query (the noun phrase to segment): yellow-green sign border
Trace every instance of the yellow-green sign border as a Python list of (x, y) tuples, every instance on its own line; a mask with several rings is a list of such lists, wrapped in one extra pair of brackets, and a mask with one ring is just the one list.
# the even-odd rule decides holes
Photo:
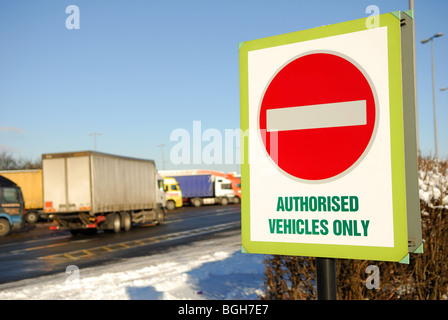
[[(248, 253), (289, 255), (336, 258), (388, 261), (406, 261), (408, 253), (407, 236), (406, 193), (405, 170), (403, 126), (403, 109), (401, 57), (401, 36), (399, 12), (378, 15), (379, 27), (387, 27), (390, 118), (390, 129), (393, 214), (394, 247), (380, 247), (349, 245), (340, 245), (250, 241), (250, 165), (248, 160), (249, 150), (249, 140), (244, 134), (241, 138), (242, 154), (241, 174), (242, 192), (241, 214), (242, 251)], [(248, 53), (251, 51), (289, 44), (324, 38), (332, 36), (367, 30), (367, 18), (356, 20), (275, 36), (240, 43), (239, 55), (240, 71), (240, 127), (243, 132), (249, 132), (249, 114)]]

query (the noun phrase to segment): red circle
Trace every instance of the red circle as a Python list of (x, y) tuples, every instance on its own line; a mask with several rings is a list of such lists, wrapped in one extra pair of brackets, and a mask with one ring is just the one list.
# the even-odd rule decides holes
[[(297, 178), (307, 180), (321, 180), (331, 178), (348, 170), (361, 156), (368, 146), (374, 131), (376, 114), (374, 94), (368, 81), (360, 70), (351, 62), (337, 55), (328, 53), (313, 53), (298, 58), (289, 63), (278, 72), (272, 80), (266, 90), (260, 107), (259, 124), (262, 139), (268, 153), (276, 164), (285, 172)], [(366, 100), (366, 108), (367, 124), (354, 126), (278, 131), (278, 147), (271, 143), (272, 138), (270, 132), (266, 132), (266, 111), (271, 109), (306, 106), (352, 101)]]

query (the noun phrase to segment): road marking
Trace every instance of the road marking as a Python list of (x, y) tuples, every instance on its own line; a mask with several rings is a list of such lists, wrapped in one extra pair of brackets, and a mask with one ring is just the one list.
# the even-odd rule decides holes
[(120, 243), (79, 250), (58, 254), (40, 257), (37, 259), (49, 260), (56, 262), (63, 262), (69, 260), (76, 260), (84, 258), (91, 258), (91, 257), (106, 253), (121, 250), (125, 250), (134, 247), (154, 244), (160, 242), (174, 240), (219, 231), (228, 229), (239, 225), (241, 221), (236, 221), (234, 222), (226, 223), (214, 226), (194, 229), (192, 230), (188, 230), (160, 236), (128, 241)]
[(72, 237), (71, 235), (66, 235), (62, 236), (59, 236), (47, 238), (41, 239), (37, 239), (24, 241), (24, 243), (33, 243), (37, 242), (50, 241), (64, 239), (68, 239)]
[[(79, 239), (81, 240), (70, 241), (52, 244), (43, 245), (39, 246), (16, 250), (9, 252), (5, 253), (1, 253), (0, 256), (12, 254), (21, 254), (32, 251), (49, 248), (62, 246), (70, 244), (77, 243), (88, 242), (93, 239)], [(133, 241), (135, 244), (126, 243), (124, 244), (129, 246), (144, 245), (161, 241), (167, 239), (166, 236), (159, 236), (161, 237), (142, 239)], [(58, 236), (45, 239), (39, 239), (24, 241), (24, 243), (31, 243), (43, 241), (51, 241), (63, 239), (70, 239), (73, 237), (70, 235), (65, 235), (63, 236)], [(227, 208), (218, 210), (217, 216), (222, 215), (230, 214), (238, 212), (231, 208)], [(94, 248), (98, 251), (113, 251), (116, 249), (105, 246), (98, 248)], [(164, 225), (165, 224), (185, 221), (181, 217), (179, 219), (169, 220), (165, 221)], [(0, 247), (6, 246), (12, 244), (5, 244)], [(144, 225), (139, 225), (140, 227)]]
[(23, 253), (37, 250), (50, 248), (62, 246), (75, 243), (79, 243), (91, 241), (90, 239), (86, 239), (84, 240), (69, 241), (65, 242), (57, 243), (45, 245), (33, 247), (23, 249), (15, 250), (11, 251), (10, 254), (19, 254)]
[(357, 101), (351, 101), (295, 107), (291, 107), (274, 109), (268, 109), (266, 112), (266, 129), (268, 132), (277, 131), (298, 130), (337, 127), (367, 125), (366, 106), (366, 100), (359, 100)]
[(17, 254), (19, 253), (32, 251), (42, 249), (56, 247), (66, 245), (70, 243), (68, 242), (63, 242), (65, 243), (60, 243), (45, 245), (36, 247), (32, 247), (18, 250), (15, 250), (11, 251), (11, 254)]

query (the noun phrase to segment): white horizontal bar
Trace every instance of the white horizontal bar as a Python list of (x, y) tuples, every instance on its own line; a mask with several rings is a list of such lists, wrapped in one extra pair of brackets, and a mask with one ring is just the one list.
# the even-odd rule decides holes
[(359, 100), (357, 101), (350, 101), (335, 103), (312, 105), (274, 109), (267, 109), (266, 120), (267, 131), (278, 131), (297, 130), (322, 128), (367, 125), (366, 106), (366, 100)]

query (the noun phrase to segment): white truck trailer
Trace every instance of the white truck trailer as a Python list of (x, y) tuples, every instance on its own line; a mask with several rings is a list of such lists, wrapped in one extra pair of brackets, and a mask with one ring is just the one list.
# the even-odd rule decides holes
[(164, 223), (166, 202), (163, 187), (163, 178), (158, 174), (154, 161), (126, 157), (90, 151), (81, 152), (42, 154), (43, 186), (44, 212), (57, 222), (57, 226), (52, 229), (69, 229), (73, 234), (100, 229), (117, 233), (122, 230), (129, 231), (134, 223)]

